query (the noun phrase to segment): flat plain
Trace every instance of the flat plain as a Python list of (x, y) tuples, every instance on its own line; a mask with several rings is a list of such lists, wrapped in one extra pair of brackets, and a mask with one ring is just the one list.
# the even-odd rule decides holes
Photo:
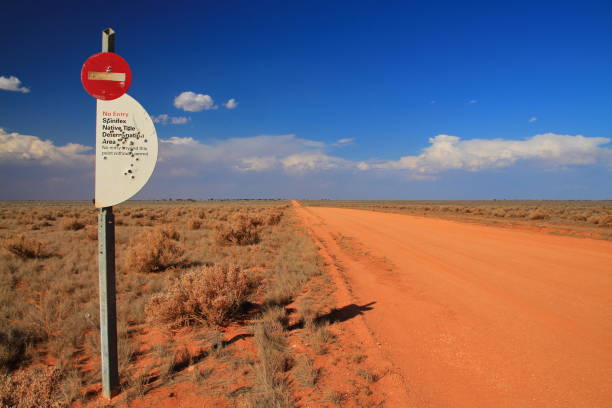
[(100, 394), (97, 247), (97, 211), (87, 202), (1, 202), (0, 211), (0, 406), (31, 407), (69, 406), (192, 407), (474, 407), (606, 406), (610, 400), (612, 309), (612, 202), (485, 201), (475, 202), (339, 201), (251, 201), (202, 201), (128, 202), (116, 208), (120, 394), (108, 402)]

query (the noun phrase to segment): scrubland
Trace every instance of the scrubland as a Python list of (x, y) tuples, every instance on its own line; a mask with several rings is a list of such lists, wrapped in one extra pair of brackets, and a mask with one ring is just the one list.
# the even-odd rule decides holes
[(317, 201), (302, 201), (303, 205), (310, 206), (339, 207), (407, 214), (421, 216), (442, 218), (522, 228), (536, 228), (553, 233), (585, 236), (610, 240), (612, 236), (612, 201), (558, 201), (516, 200), (460, 201), (391, 201), (381, 200), (377, 201), (361, 200), (347, 201), (325, 200)]
[[(373, 406), (370, 387), (375, 377), (356, 351), (341, 346), (329, 319), (334, 310), (333, 287), (317, 249), (286, 201), (247, 201), (241, 202), (129, 203), (115, 207), (118, 335), (121, 393), (110, 402), (100, 396), (99, 325), (97, 252), (97, 211), (88, 203), (0, 203), (0, 407), (94, 406), (154, 406), (277, 407), (342, 405), (351, 398), (358, 402), (348, 406)], [(353, 375), (341, 379), (351, 385), (339, 386), (337, 370), (350, 368)]]

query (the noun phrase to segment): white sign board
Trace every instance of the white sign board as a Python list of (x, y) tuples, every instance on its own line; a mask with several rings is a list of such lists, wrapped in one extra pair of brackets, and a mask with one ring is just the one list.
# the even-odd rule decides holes
[(154, 170), (157, 159), (158, 149), (157, 135), (152, 120), (142, 106), (127, 94), (111, 101), (97, 100), (96, 142), (95, 201), (95, 207), (107, 207), (116, 205), (134, 196), (146, 183)]

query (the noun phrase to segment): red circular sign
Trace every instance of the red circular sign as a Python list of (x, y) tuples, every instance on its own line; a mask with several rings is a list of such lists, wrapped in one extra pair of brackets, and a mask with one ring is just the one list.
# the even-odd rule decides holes
[(114, 100), (126, 93), (130, 86), (131, 82), (131, 71), (127, 62), (117, 54), (106, 52), (93, 55), (87, 59), (83, 65), (81, 72), (81, 81), (86, 91), (95, 98), (103, 100)]

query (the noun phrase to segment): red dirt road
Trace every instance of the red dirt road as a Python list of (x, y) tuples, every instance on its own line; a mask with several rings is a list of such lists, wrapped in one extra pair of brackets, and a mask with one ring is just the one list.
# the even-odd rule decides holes
[[(406, 393), (390, 401), (407, 400), (400, 406), (428, 407), (612, 407), (612, 243), (608, 242), (396, 214), (324, 207), (295, 207), (316, 239), (338, 264), (347, 293), (360, 305), (375, 302), (362, 316), (367, 332), (379, 346), (381, 353), (403, 379), (390, 394)], [(355, 238), (361, 249), (370, 253), (366, 256), (339, 244), (339, 236)]]

